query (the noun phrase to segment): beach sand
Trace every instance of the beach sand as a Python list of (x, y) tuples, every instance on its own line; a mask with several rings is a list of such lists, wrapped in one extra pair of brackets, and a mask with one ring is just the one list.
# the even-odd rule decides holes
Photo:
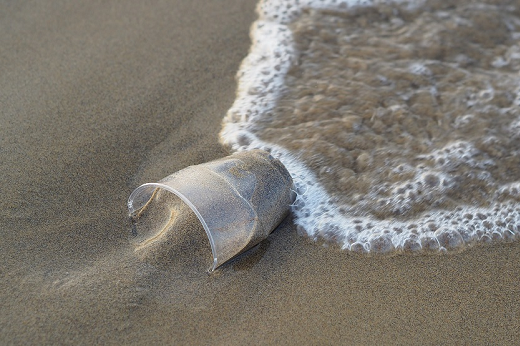
[(222, 118), (234, 100), (235, 74), (250, 45), (248, 35), (256, 0), (196, 1), (156, 1), (147, 5), (138, 1), (116, 2), (74, 2), (45, 0), (2, 3), (0, 7), (0, 200), (0, 344), (277, 344), (514, 344), (520, 341), (520, 243), (476, 247), (451, 255), (416, 255), (378, 256), (354, 255), (301, 238), (289, 217), (265, 242), (210, 275), (205, 272), (178, 271), (166, 262), (152, 263), (139, 259), (129, 239), (131, 225), (127, 216), (126, 201), (131, 191), (141, 183), (156, 181), (188, 165), (202, 163), (228, 154), (217, 142)]

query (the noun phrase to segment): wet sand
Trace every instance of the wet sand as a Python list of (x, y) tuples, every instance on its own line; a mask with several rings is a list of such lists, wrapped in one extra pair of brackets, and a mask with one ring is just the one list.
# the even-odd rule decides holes
[(210, 344), (294, 343), (298, 344), (514, 344), (520, 339), (520, 243), (477, 247), (452, 255), (404, 255), (389, 257), (353, 255), (300, 238), (289, 218), (265, 242), (209, 276), (204, 272), (180, 272), (140, 260), (128, 238), (132, 227), (127, 217), (126, 200), (133, 189), (143, 182), (156, 181), (184, 167), (227, 155), (217, 142), (221, 119), (234, 100), (234, 76), (249, 47), (248, 29), (254, 18), (255, 1), (158, 1), (146, 6), (135, 0), (123, 3), (74, 2), (46, 1), (0, 4), (0, 185), (3, 193), (0, 202), (0, 301), (0, 344), (151, 344), (155, 343)]

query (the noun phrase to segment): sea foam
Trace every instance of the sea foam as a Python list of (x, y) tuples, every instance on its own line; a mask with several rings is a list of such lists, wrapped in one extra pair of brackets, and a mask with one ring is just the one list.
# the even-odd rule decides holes
[[(336, 242), (343, 248), (351, 251), (384, 253), (396, 251), (416, 251), (421, 250), (446, 251), (477, 243), (516, 239), (520, 237), (520, 183), (513, 178), (495, 180), (487, 170), (500, 164), (500, 155), (476, 147), (475, 143), (461, 138), (418, 150), (412, 161), (389, 160), (380, 170), (385, 172), (385, 177), (398, 177), (391, 181), (386, 181), (379, 176), (371, 181), (363, 194), (342, 194), (342, 185), (347, 186), (353, 182), (349, 165), (357, 167), (359, 176), (363, 168), (372, 165), (375, 156), (366, 152), (358, 153), (352, 162), (339, 167), (323, 165), (318, 171), (320, 156), (315, 155), (319, 163), (313, 165), (305, 158), (303, 141), (281, 141), (263, 139), (262, 131), (270, 127), (269, 122), (278, 107), (290, 107), (305, 112), (308, 108), (290, 104), (279, 105), (282, 96), (287, 90), (287, 75), (300, 57), (291, 25), (311, 10), (329, 10), (341, 13), (391, 3), (387, 1), (339, 1), (331, 0), (309, 1), (280, 1), (266, 0), (260, 2), (257, 9), (260, 18), (253, 24), (251, 31), (252, 46), (237, 75), (238, 87), (236, 100), (224, 119), (220, 138), (222, 143), (236, 151), (260, 148), (269, 151), (285, 165), (293, 177), (297, 194), (297, 198), (292, 207), (295, 222), (300, 232), (312, 238)], [(511, 121), (505, 130), (512, 139), (520, 137), (520, 80), (518, 73), (520, 58), (518, 44), (504, 50), (503, 55), (492, 58), (493, 68), (512, 67), (517, 73), (507, 77), (517, 85), (510, 95), (514, 100), (496, 111)], [(495, 90), (491, 86), (468, 94), (464, 106), (486, 112), (487, 102), (495, 97)], [(483, 189), (482, 194), (489, 193), (490, 203), (475, 203), (463, 196), (453, 202), (453, 195), (464, 195), (459, 191), (464, 182), (476, 182), (475, 189)], [(424, 58), (410, 64), (401, 70), (427, 80), (436, 66), (433, 60)], [(372, 119), (362, 121), (374, 123), (380, 118), (391, 119), (396, 114), (406, 114), (401, 104), (392, 104), (382, 108), (371, 109)], [(473, 124), (477, 114), (454, 114), (451, 127), (462, 132)], [(437, 98), (440, 92), (433, 86), (427, 86), (420, 93), (412, 91), (398, 96), (406, 101), (414, 97)], [(391, 1), (403, 11), (412, 11), (425, 5), (423, 1)], [(468, 72), (453, 64), (470, 64), (467, 57), (459, 53), (451, 66), (462, 76)], [(354, 132), (360, 126), (353, 117), (343, 117), (342, 124)], [(330, 157), (336, 157), (353, 149), (329, 145), (328, 149), (338, 151)], [(490, 135), (482, 140), (483, 145), (494, 146), (497, 139)], [(324, 96), (315, 95), (309, 102), (316, 104), (323, 103)], [(512, 19), (509, 23), (512, 32), (520, 26)], [(435, 13), (440, 19), (450, 15), (440, 10)], [(354, 64), (363, 67), (363, 60), (352, 60)], [(381, 83), (391, 83), (382, 76), (377, 75)], [(315, 126), (326, 124), (328, 120), (311, 123)], [(330, 186), (340, 186), (338, 195)], [(457, 19), (461, 25), (468, 25), (463, 18)], [(518, 157), (518, 150), (507, 154)], [(400, 25), (398, 17), (394, 20), (396, 26)]]

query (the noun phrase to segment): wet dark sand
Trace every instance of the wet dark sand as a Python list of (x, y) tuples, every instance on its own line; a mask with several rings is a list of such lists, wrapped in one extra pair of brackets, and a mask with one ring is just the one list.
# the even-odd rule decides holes
[(234, 100), (234, 75), (249, 46), (248, 31), (254, 16), (255, 1), (227, 1), (216, 2), (196, 1), (155, 2), (147, 6), (137, 1), (121, 3), (28, 1), (0, 5), (0, 184), (2, 193), (0, 201), (0, 302), (0, 344), (149, 344), (158, 343), (215, 344), (285, 343), (300, 344), (513, 344), (520, 339), (520, 247), (518, 243), (473, 248), (452, 256), (409, 256), (379, 257), (355, 256), (312, 243), (298, 236), (289, 219), (261, 245), (211, 275), (195, 272), (187, 274), (139, 260), (128, 238), (130, 227), (125, 203), (130, 193), (140, 183), (158, 180), (178, 169), (226, 155), (217, 142), (221, 119)]

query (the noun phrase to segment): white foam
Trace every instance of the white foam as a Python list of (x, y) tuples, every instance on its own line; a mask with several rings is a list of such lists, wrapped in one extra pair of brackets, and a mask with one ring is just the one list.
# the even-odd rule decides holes
[[(349, 206), (338, 207), (312, 172), (286, 149), (261, 140), (251, 132), (258, 119), (268, 117), (275, 106), (284, 85), (284, 79), (293, 61), (298, 58), (292, 33), (287, 25), (293, 21), (307, 8), (328, 8), (346, 11), (355, 6), (368, 6), (389, 1), (337, 0), (293, 0), (279, 1), (263, 0), (257, 7), (259, 18), (253, 25), (251, 33), (252, 45), (250, 52), (243, 62), (237, 75), (238, 87), (236, 100), (223, 120), (223, 128), (220, 134), (221, 142), (236, 151), (260, 148), (269, 151), (285, 165), (294, 179), (297, 196), (292, 208), (298, 230), (314, 239), (321, 238), (339, 242), (343, 249), (360, 252), (387, 252), (396, 250), (415, 251), (422, 249), (443, 251), (460, 247), (464, 244), (504, 239), (508, 240), (520, 237), (520, 207), (512, 202), (496, 205), (494, 209), (466, 206), (449, 212), (438, 210), (411, 222), (392, 220), (377, 220), (372, 217), (356, 217), (349, 213)], [(431, 171), (418, 167), (401, 167), (416, 172), (415, 177), (401, 186), (396, 186), (391, 198), (380, 202), (401, 209), (401, 213), (412, 207), (412, 203), (421, 203), (425, 198), (442, 200), (445, 190), (452, 188), (454, 183), (451, 178), (442, 172), (442, 166), (460, 164), (461, 160), (475, 167), (487, 167), (496, 163), (483, 157), (470, 143), (455, 142), (448, 147), (429, 153), (418, 159), (432, 159), (438, 164)], [(500, 193), (518, 196), (520, 189), (517, 182), (499, 189)], [(429, 71), (424, 65), (410, 65), (410, 72), (427, 75)], [(455, 126), (466, 126), (474, 115), (469, 114), (457, 119)], [(394, 1), (412, 6), (420, 6), (424, 1)], [(422, 197), (414, 199), (418, 188), (428, 191)], [(490, 97), (489, 93), (475, 95), (476, 102), (483, 98)], [(512, 53), (503, 60), (511, 61), (517, 57)], [(353, 200), (351, 208), (359, 207)], [(438, 189), (434, 188), (437, 183), (442, 186)], [(375, 186), (374, 191), (381, 187)]]

